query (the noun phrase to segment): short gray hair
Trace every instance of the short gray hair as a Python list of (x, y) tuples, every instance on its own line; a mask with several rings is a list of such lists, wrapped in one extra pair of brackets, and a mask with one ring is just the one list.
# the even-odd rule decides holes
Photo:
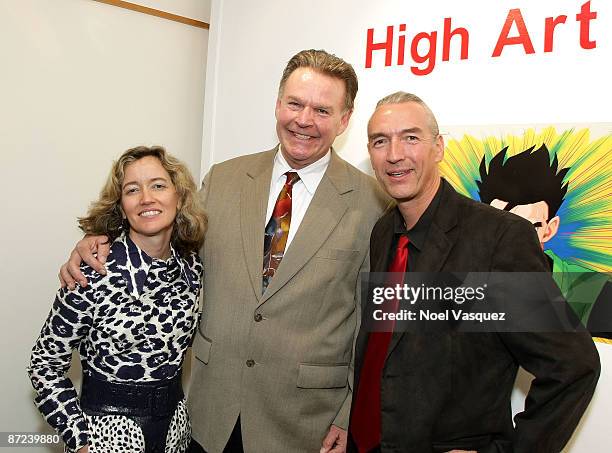
[(414, 94), (402, 91), (398, 91), (384, 97), (377, 102), (376, 109), (384, 105), (393, 104), (399, 104), (413, 102), (422, 106), (425, 110), (429, 117), (429, 123), (430, 130), (434, 137), (439, 136), (439, 129), (437, 121), (432, 111), (426, 103), (421, 98)]

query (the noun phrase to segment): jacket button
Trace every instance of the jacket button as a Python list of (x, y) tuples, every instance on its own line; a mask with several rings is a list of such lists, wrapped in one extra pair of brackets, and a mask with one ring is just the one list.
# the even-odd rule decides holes
[(257, 322), (259, 322), (263, 320), (263, 316), (259, 313), (256, 313), (254, 317), (254, 320)]
[(246, 366), (249, 367), (253, 367), (255, 365), (255, 361), (251, 359), (248, 359), (246, 362)]

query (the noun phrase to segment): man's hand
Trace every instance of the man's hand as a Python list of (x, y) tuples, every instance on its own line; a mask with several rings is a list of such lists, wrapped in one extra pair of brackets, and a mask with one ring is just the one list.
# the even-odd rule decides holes
[(323, 441), (322, 446), (320, 453), (345, 453), (347, 445), (347, 431), (342, 429), (335, 425), (331, 425), (330, 429)]
[[(106, 275), (105, 263), (110, 250), (110, 244), (107, 236), (85, 236), (82, 240), (78, 242), (75, 249), (71, 252), (69, 261), (61, 266), (59, 276), (61, 287), (67, 287), (71, 290), (75, 288), (76, 281), (83, 287), (87, 286), (87, 280), (80, 270), (82, 260), (102, 275)], [(92, 254), (97, 252), (97, 258)]]
[(77, 453), (88, 453), (89, 451), (89, 447), (90, 446), (86, 445), (77, 450)]

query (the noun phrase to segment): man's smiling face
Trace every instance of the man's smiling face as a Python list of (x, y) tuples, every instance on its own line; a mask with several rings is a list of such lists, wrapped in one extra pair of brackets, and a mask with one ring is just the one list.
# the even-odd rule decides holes
[(276, 128), (282, 151), (284, 157), (291, 167), (298, 169), (306, 166), (318, 160), (326, 154), (337, 136), (344, 132), (348, 124), (352, 111), (345, 109), (345, 85), (342, 80), (328, 76), (307, 67), (302, 67), (295, 70), (287, 79), (279, 95), (276, 105)]
[(437, 165), (443, 159), (444, 145), (441, 135), (433, 136), (431, 129), (431, 120), (426, 110), (416, 102), (405, 102), (396, 104), (384, 104), (376, 109), (368, 124), (368, 148), (372, 166), (379, 181), (388, 194), (399, 202), (431, 198), (435, 193), (439, 179)]

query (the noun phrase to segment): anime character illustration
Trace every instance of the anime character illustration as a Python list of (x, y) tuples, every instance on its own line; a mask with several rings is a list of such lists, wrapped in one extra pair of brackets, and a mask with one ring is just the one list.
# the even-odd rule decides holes
[(595, 336), (612, 338), (612, 282), (609, 275), (610, 265), (609, 243), (612, 233), (611, 209), (612, 183), (611, 135), (590, 143), (588, 130), (577, 131), (568, 130), (558, 136), (553, 128), (548, 128), (539, 137), (530, 129), (523, 138), (508, 136), (497, 144), (498, 153), (494, 154), (495, 141), (490, 138), (479, 143), (474, 137), (467, 136), (461, 141), (449, 141), (447, 152), (448, 161), (444, 173), (451, 182), (459, 182), (472, 198), (516, 214), (528, 220), (534, 225), (555, 281), (579, 319)]

